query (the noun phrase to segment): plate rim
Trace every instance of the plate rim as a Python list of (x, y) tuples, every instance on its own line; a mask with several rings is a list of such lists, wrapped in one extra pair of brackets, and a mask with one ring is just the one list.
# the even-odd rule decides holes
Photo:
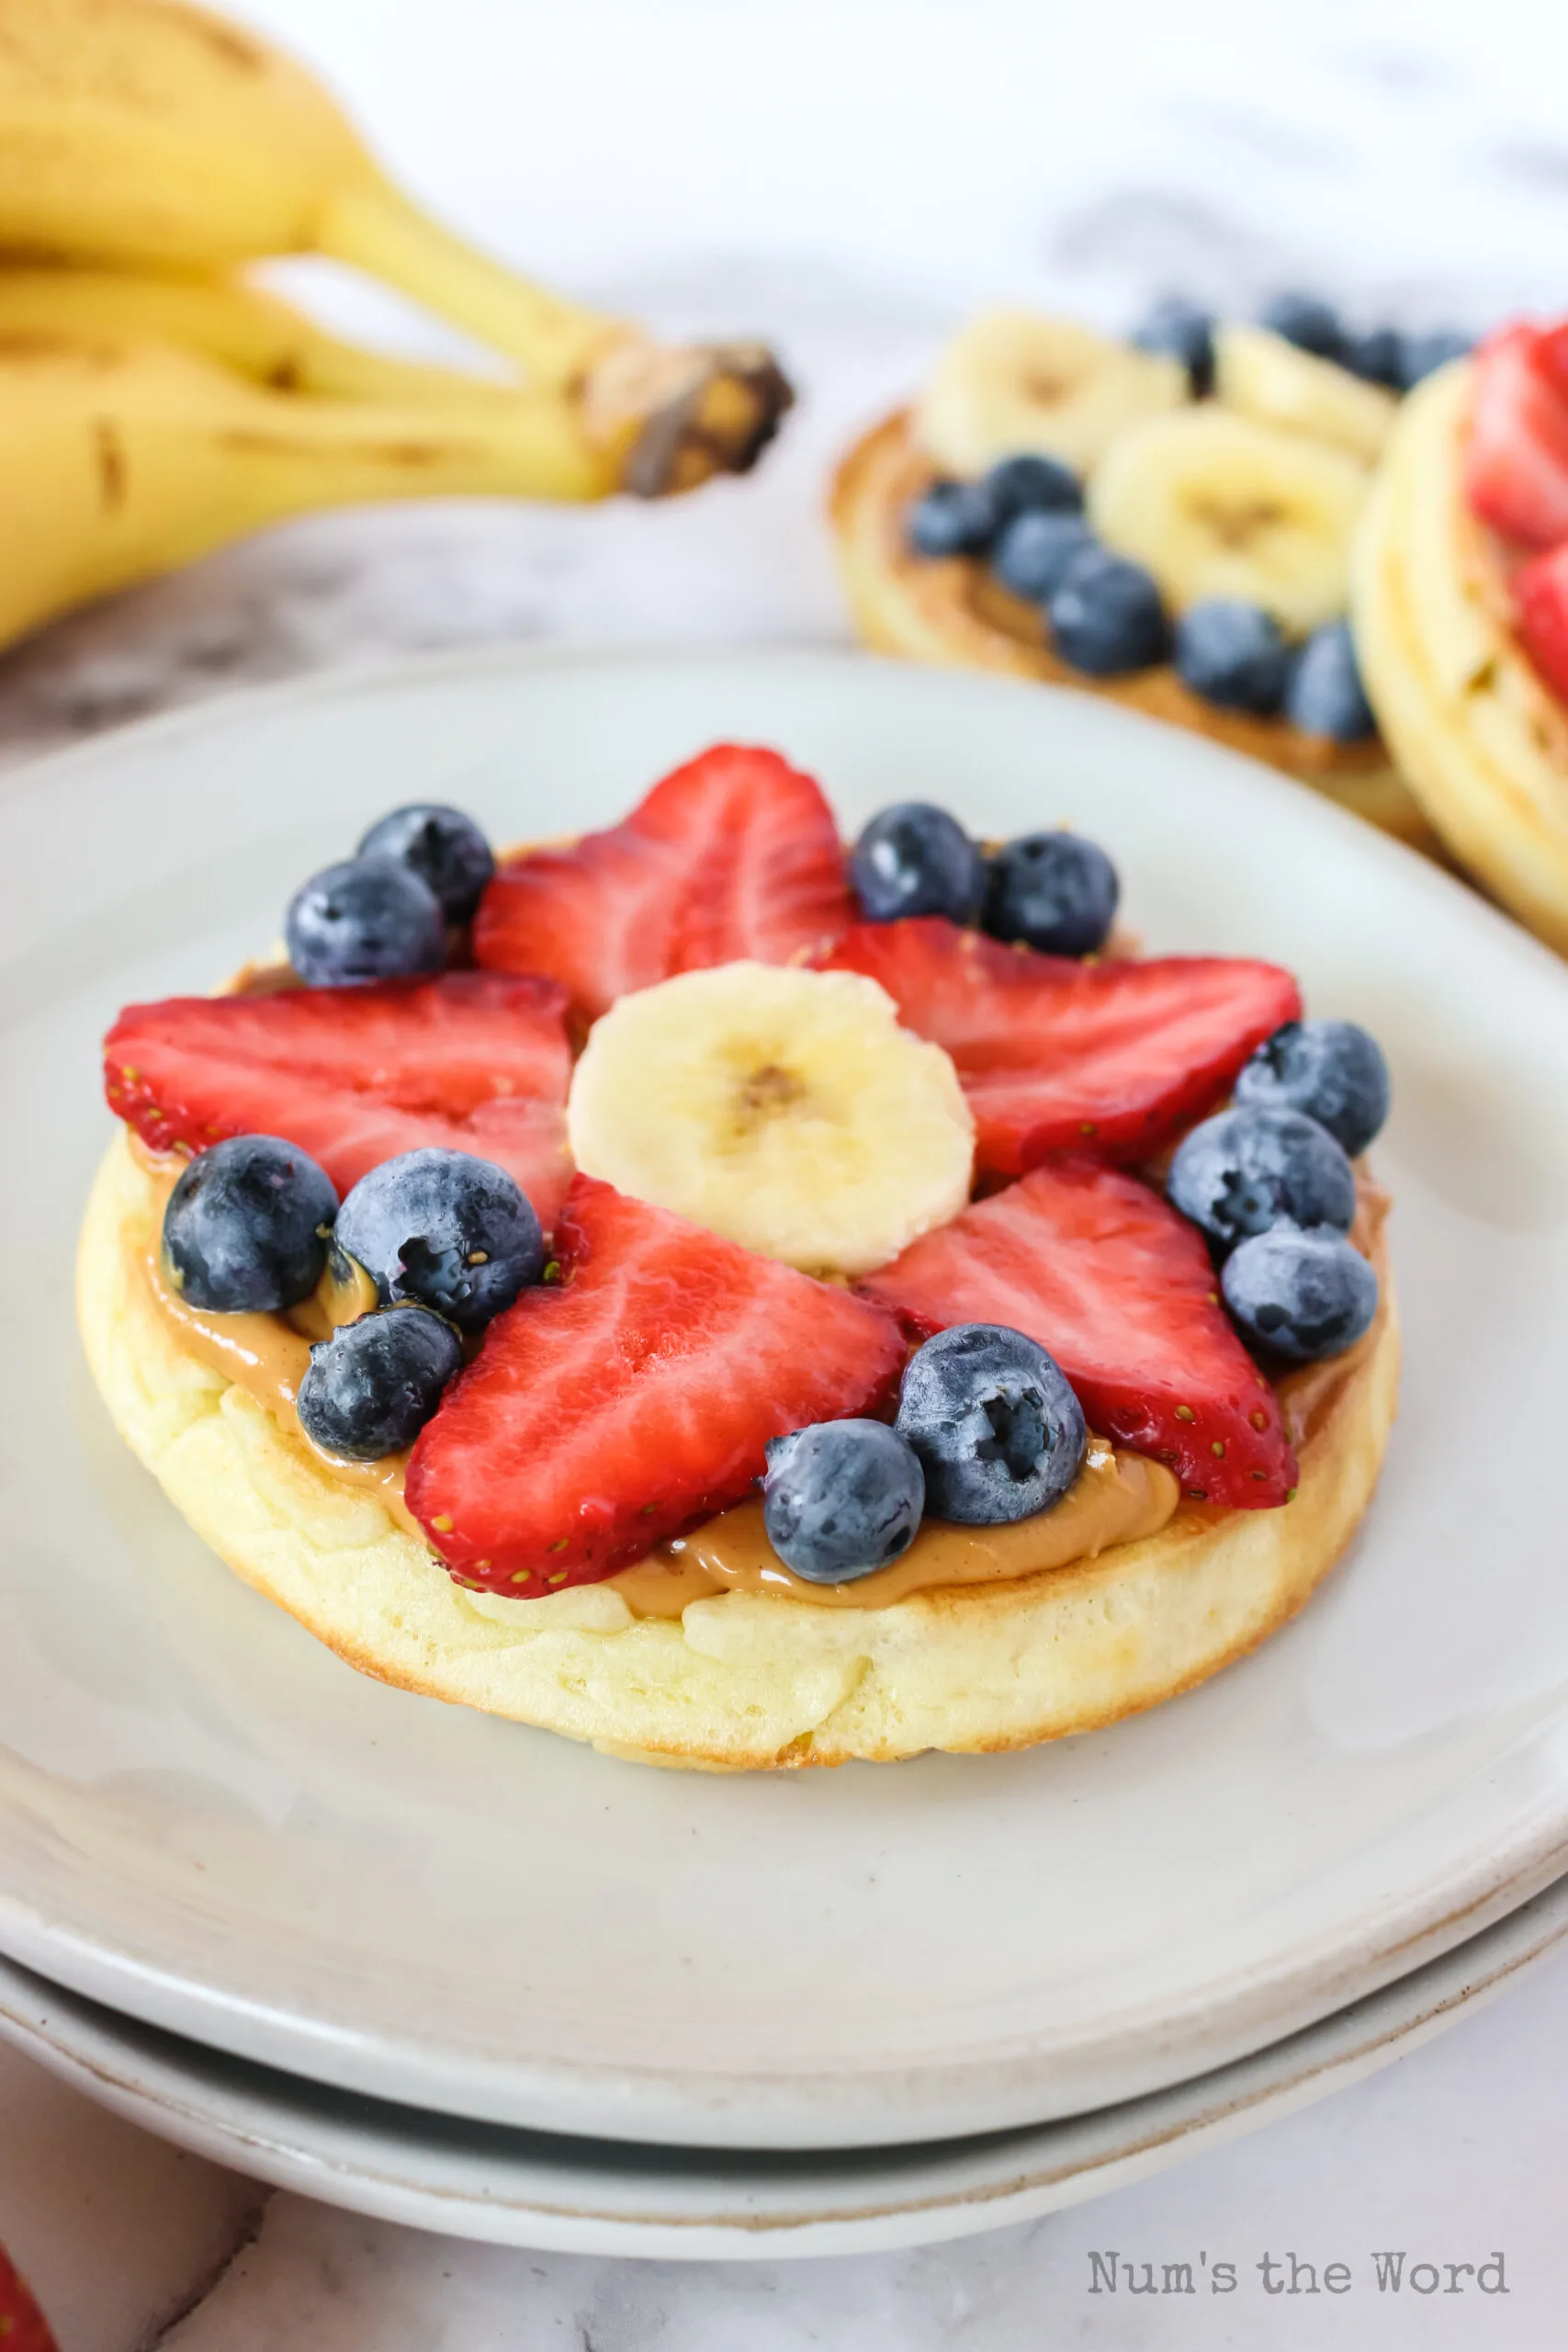
[[(647, 2155), (710, 2160), (712, 2205), (696, 2212), (660, 2209), (657, 2181), (641, 2191), (638, 2211), (508, 2188), (497, 2134), (524, 2142), (547, 2136), (480, 2124), (491, 2184), (484, 2193), (416, 2180), (421, 2111), (374, 2099), (388, 2116), (317, 2116), (322, 2087), (274, 2068), (247, 2068), (264, 2077), (253, 2098), (221, 2078), (234, 2060), (178, 2035), (140, 2026), (0, 1956), (0, 2038), (128, 2120), (198, 2154), (342, 2208), (398, 2224), (488, 2243), (588, 2255), (685, 2260), (787, 2259), (904, 2248), (983, 2233), (1110, 2194), (1331, 2097), (1436, 2038), (1568, 1941), (1568, 1873), (1488, 1927), (1382, 1987), (1241, 2059), (1104, 2109), (974, 2139), (857, 2150), (798, 2151), (789, 2168), (803, 2185), (793, 2211), (749, 2211), (731, 2149), (649, 2149)], [(852, 2154), (869, 2189), (812, 2205), (807, 2166), (843, 2165)], [(647, 2143), (582, 2143), (623, 2162), (642, 2156)], [(893, 2176), (914, 2176), (913, 2188), (898, 2188), (875, 2170), (880, 2154)], [(295, 2086), (308, 2094), (303, 2141)], [(394, 2145), (416, 2152), (393, 2172)], [(581, 2176), (593, 2179), (592, 2154), (586, 2155)], [(436, 2125), (465, 2121), (435, 2113)]]
[(521, 670), (583, 670), (631, 664), (694, 669), (745, 664), (874, 672), (919, 690), (931, 687), (973, 692), (977, 697), (1084, 703), (1136, 732), (1201, 746), (1202, 756), (1245, 774), (1367, 850), (1483, 918), (1498, 943), (1513, 945), (1541, 972), (1568, 978), (1565, 962), (1480, 888), (1398, 838), (1362, 820), (1314, 786), (1250, 754), (1096, 692), (1060, 683), (921, 662), (843, 640), (779, 638), (705, 643), (653, 637), (575, 643), (523, 639), (350, 657), (300, 673), (218, 691), (95, 729), (82, 738), (0, 763), (0, 803), (106, 756), (202, 731), (208, 725), (273, 708), (371, 695), (409, 683), (438, 684)]

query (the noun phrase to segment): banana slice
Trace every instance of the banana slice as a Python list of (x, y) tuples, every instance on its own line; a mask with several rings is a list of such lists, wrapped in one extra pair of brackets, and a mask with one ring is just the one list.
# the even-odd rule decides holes
[(1380, 458), (1390, 435), (1398, 403), (1393, 394), (1294, 345), (1272, 331), (1250, 325), (1230, 325), (1215, 331), (1215, 393), (1223, 405), (1261, 422), (1311, 436), (1344, 449), (1371, 466)]
[(742, 962), (682, 975), (624, 998), (596, 1023), (574, 1074), (568, 1110), (570, 1148), (579, 1168), (768, 1256), (817, 1273), (861, 1274), (886, 1262), (917, 1237), (957, 1214), (969, 1197), (974, 1123), (948, 1055), (898, 1027), (894, 1001), (869, 978)]
[(1371, 477), (1347, 452), (1212, 405), (1145, 421), (1120, 435), (1091, 479), (1088, 504), (1089, 520), (1104, 542), (1147, 567), (1178, 610), (1210, 597), (1239, 598), (1263, 605), (1290, 632), (1303, 633), (1344, 612), (1348, 599), (1350, 548)]
[(1087, 474), (1122, 429), (1141, 418), (1178, 408), (1190, 396), (1187, 371), (1178, 361), (1111, 341), (1077, 323), (1021, 311), (999, 310), (975, 319), (943, 349), (920, 404), (917, 429), (922, 446), (942, 472), (964, 479), (979, 476), (1003, 458), (1026, 452), (1049, 455)]

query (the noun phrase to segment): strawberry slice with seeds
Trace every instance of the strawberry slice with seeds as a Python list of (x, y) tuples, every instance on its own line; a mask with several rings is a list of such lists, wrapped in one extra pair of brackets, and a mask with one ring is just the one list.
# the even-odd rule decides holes
[(1302, 1010), (1297, 984), (1279, 967), (1241, 958), (1181, 957), (1088, 964), (1013, 948), (936, 917), (856, 926), (821, 960), (826, 967), (857, 970), (877, 980), (896, 1001), (903, 1024), (943, 1046), (953, 1060), (977, 1124), (976, 1165), (995, 1174), (1016, 1175), (1054, 1152), (1089, 1148), (1123, 1160), (1146, 1155), (1214, 1105), (1257, 1046)]
[(620, 996), (684, 971), (741, 960), (784, 964), (844, 930), (854, 915), (834, 818), (818, 785), (772, 751), (723, 744), (713, 747), (656, 785), (626, 820), (566, 848), (533, 851), (507, 863), (489, 886), (475, 922), (474, 945), (479, 963), (492, 969), (548, 975), (564, 985), (581, 1016), (593, 1020)]
[(919, 1240), (862, 1287), (929, 1332), (968, 1321), (998, 1324), (1021, 1330), (1049, 1350), (1076, 1390), (1091, 1426), (1111, 1441), (1169, 1464), (1190, 1496), (1241, 1509), (1270, 1507), (1287, 1501), (1297, 1477), (1278, 1398), (1243, 1347), (1219, 1305), (1216, 1278), (1199, 1234), (1142, 1181), (1081, 1156), (1051, 1161)]
[(1568, 544), (1534, 558), (1515, 575), (1512, 585), (1520, 639), (1540, 676), (1559, 700), (1568, 706)]
[(251, 995), (181, 998), (126, 1008), (105, 1040), (105, 1089), (109, 1106), (154, 1149), (201, 1149), (228, 1136), (254, 1132), (279, 1136), (317, 1159), (341, 1195), (381, 1160), (423, 1146), (442, 1145), (492, 1160), (513, 1175), (547, 1228), (553, 1222), (570, 1179), (563, 1110), (571, 1069), (563, 992), (549, 980), (458, 971), (428, 980)]
[(746, 1494), (764, 1470), (766, 1441), (807, 1423), (877, 1412), (892, 1401), (907, 1349), (887, 1310), (744, 1249), (581, 1174), (574, 1179), (556, 1237), (562, 1280), (529, 1290), (488, 1329), (481, 1350), (417, 1439), (407, 1473), (407, 1502), (458, 1578), (523, 1599), (602, 1578)]
[(1557, 341), (1525, 324), (1515, 324), (1488, 338), (1475, 356), (1469, 435), (1464, 462), (1465, 492), (1472, 513), (1506, 537), (1526, 547), (1550, 548), (1568, 539), (1568, 393), (1557, 379)]

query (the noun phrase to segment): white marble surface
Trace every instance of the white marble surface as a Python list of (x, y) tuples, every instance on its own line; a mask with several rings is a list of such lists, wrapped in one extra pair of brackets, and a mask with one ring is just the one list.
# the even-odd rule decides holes
[[(787, 351), (806, 397), (764, 474), (677, 506), (573, 514), (444, 505), (303, 522), (79, 617), (0, 660), (0, 755), (11, 757), (227, 684), (425, 646), (492, 639), (605, 640), (842, 634), (819, 512), (825, 466), (850, 427), (912, 381), (938, 335), (973, 302), (1002, 294), (1055, 300), (1114, 324), (1166, 283), (1238, 304), (1281, 280), (1321, 282), (1366, 317), (1472, 321), (1568, 297), (1568, 13), (1536, 0), (1322, 0), (1309, 12), (1235, 0), (1046, 7), (1019, 0), (581, 0), (566, 10), (542, 0), (253, 0), (246, 13), (328, 73), (399, 170), (465, 227), (542, 271), (679, 329), (763, 328)], [(54, 2315), (63, 2352), (402, 2351), (402, 2347), (582, 2352), (923, 2352), (938, 2346), (1014, 2352), (1074, 2342), (1109, 2352), (1182, 2352), (1187, 2346), (1546, 2348), (1561, 2344), (1568, 2274), (1568, 1954), (1445, 2038), (1326, 2104), (1145, 2184), (1036, 2225), (920, 2254), (795, 2266), (621, 2265), (467, 2247), (313, 2208), (160, 2148), (0, 2050), (0, 2229)], [(425, 322), (334, 272), (293, 264), (280, 275), (335, 322), (412, 353), (451, 348)], [(1140, 2299), (1089, 2293), (1090, 2249), (1135, 2260), (1237, 2262), (1234, 2295)], [(1404, 2247), (1413, 2262), (1478, 2263), (1504, 2250), (1507, 2295), (1378, 2293), (1369, 2256)], [(1351, 2268), (1344, 2297), (1266, 2295), (1257, 2262), (1288, 2255)]]

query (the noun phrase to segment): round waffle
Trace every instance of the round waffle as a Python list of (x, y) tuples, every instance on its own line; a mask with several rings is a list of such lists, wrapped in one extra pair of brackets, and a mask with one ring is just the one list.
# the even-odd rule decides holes
[(1540, 937), (1568, 954), (1568, 712), (1550, 693), (1514, 638), (1503, 548), (1470, 513), (1462, 488), (1462, 455), (1473, 369), (1460, 360), (1429, 378), (1403, 404), (1361, 527), (1353, 578), (1354, 625), (1367, 687), (1389, 743), (1434, 823), (1467, 868)]
[(1257, 1645), (1300, 1608), (1350, 1541), (1377, 1480), (1395, 1408), (1400, 1341), (1386, 1260), (1374, 1217), (1365, 1236), (1380, 1274), (1382, 1303), (1373, 1329), (1346, 1358), (1291, 1378), (1285, 1399), (1296, 1429), (1301, 1486), (1284, 1509), (1241, 1512), (1184, 1502), (1160, 1533), (1063, 1567), (1007, 1582), (926, 1591), (879, 1608), (835, 1608), (737, 1590), (692, 1602), (680, 1621), (634, 1617), (613, 1585), (586, 1586), (541, 1600), (512, 1602), (468, 1593), (364, 1485), (348, 1484), (248, 1393), (187, 1352), (155, 1305), (144, 1272), (163, 1195), (121, 1134), (111, 1147), (91, 1195), (80, 1242), (77, 1311), (90, 1364), (118, 1429), (195, 1530), (236, 1572), (354, 1666), (388, 1682), (661, 1763), (728, 1770), (900, 1758), (926, 1749), (1004, 1750), (1106, 1724), (1188, 1689)]

